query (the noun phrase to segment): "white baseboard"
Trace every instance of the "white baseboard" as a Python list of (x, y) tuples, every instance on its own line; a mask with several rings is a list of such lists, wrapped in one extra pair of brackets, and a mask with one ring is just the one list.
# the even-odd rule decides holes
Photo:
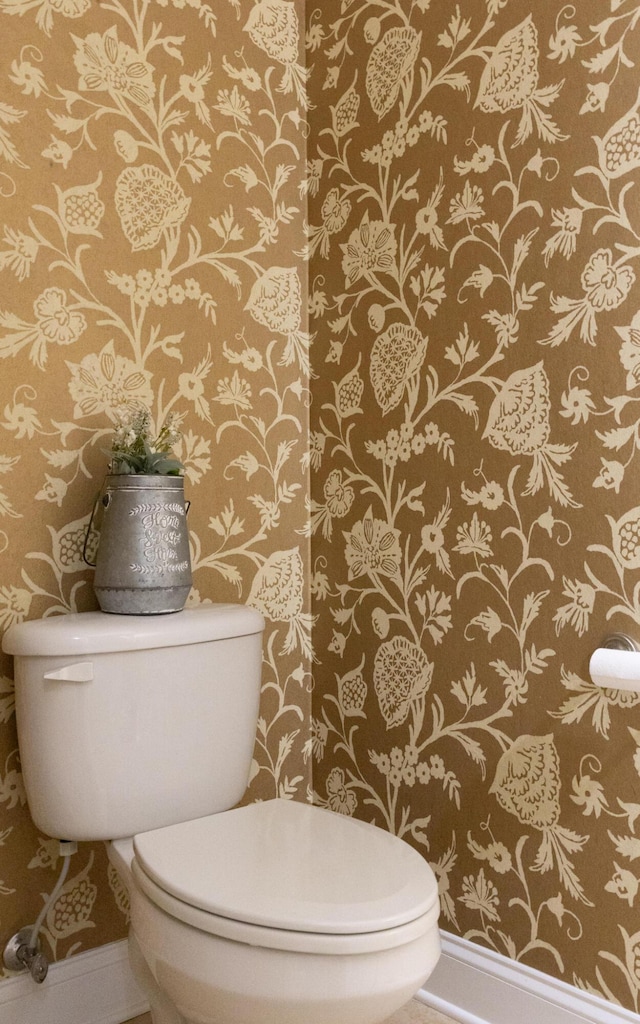
[(592, 1024), (638, 1024), (639, 1017), (634, 1013), (536, 970), (516, 962), (469, 941), (441, 931), (442, 956), (428, 981), (416, 998), (427, 1005), (463, 1024)]
[(42, 984), (37, 984), (25, 973), (0, 981), (0, 1024), (119, 1024), (148, 1010), (148, 1003), (133, 979), (128, 961), (127, 942), (123, 940), (102, 946), (51, 965), (47, 978)]
[[(463, 1024), (627, 1024), (639, 1024), (638, 1015), (459, 937), (442, 931), (442, 956), (426, 985), (415, 998)], [(52, 965), (44, 983), (37, 986), (27, 974), (0, 980), (0, 1024), (119, 1024), (147, 1011), (148, 1003), (133, 979), (129, 965), (126, 940), (103, 946)]]

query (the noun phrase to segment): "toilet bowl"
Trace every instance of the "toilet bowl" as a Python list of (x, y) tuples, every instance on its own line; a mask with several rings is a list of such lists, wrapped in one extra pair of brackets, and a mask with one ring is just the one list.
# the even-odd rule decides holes
[(246, 789), (259, 706), (262, 618), (255, 610), (232, 605), (208, 605), (167, 616), (113, 616), (96, 611), (13, 625), (4, 636), (3, 648), (15, 658), (17, 734), (29, 806), (36, 826), (45, 834), (75, 841), (105, 839), (111, 861), (128, 890), (131, 904), (130, 958), (133, 972), (149, 999), (154, 1024), (379, 1024), (415, 994), (433, 969), (439, 954), (437, 883), (428, 863), (404, 841), (370, 824), (307, 804), (278, 799), (237, 807)]
[(437, 887), (434, 876), (421, 857), (407, 845), (373, 826), (304, 804), (275, 799), (110, 843), (109, 857), (130, 890), (133, 935), (152, 978), (139, 978), (153, 1005), (153, 985), (170, 1000), (173, 1017), (156, 1008), (155, 1024), (360, 1024), (383, 1021), (417, 992), (434, 967), (439, 955)]

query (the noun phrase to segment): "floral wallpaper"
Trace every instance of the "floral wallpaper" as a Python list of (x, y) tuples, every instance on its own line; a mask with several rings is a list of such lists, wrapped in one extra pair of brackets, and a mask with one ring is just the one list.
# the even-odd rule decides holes
[(313, 708), (314, 790), (319, 804), (378, 823), (422, 850), (438, 877), (444, 928), (638, 1012), (639, 1008), (640, 695), (594, 688), (588, 674), (588, 657), (606, 634), (621, 629), (640, 639), (639, 531), (640, 221), (638, 216), (640, 4), (634, 0), (533, 4), (520, 0), (368, 0), (308, 3), (306, 41), (311, 76), (309, 312), (313, 346), (311, 580), (317, 652)]
[[(171, 413), (180, 421), (183, 437), (177, 453), (185, 464), (194, 587), (190, 601), (250, 601), (266, 616), (262, 702), (249, 798), (306, 797), (310, 781), (309, 747), (311, 624), (308, 597), (308, 461), (309, 353), (303, 223), (306, 215), (306, 80), (303, 6), (299, 2), (171, 0), (0, 0), (0, 380), (0, 624), (95, 607), (91, 572), (81, 558), (89, 516), (105, 473), (113, 427), (131, 404), (147, 404), (158, 425)], [(60, 870), (56, 842), (36, 833), (26, 807), (14, 722), (11, 659), (4, 657), (0, 668), (0, 928), (6, 938), (35, 919)], [(126, 935), (127, 900), (99, 845), (82, 844), (42, 933), (44, 953), (57, 959)]]
[[(639, 1007), (640, 696), (596, 689), (588, 677), (588, 656), (608, 631), (638, 632), (640, 300), (640, 223), (638, 219), (640, 2), (625, 0), (530, 5), (521, 0), (315, 0), (104, 0), (0, 0), (3, 53), (0, 98), (0, 472), (0, 624), (95, 606), (81, 548), (114, 423), (130, 403), (148, 403), (158, 423), (170, 412), (181, 418), (194, 578), (192, 601), (242, 599), (266, 616), (262, 704), (249, 798), (304, 798), (375, 822), (421, 849), (439, 879), (443, 927), (636, 1011)], [(26, 808), (14, 725), (10, 659), (2, 659), (0, 688), (0, 925), (7, 936), (36, 916), (56, 878), (55, 843), (35, 832)], [(99, 846), (82, 845), (44, 929), (45, 951), (57, 959), (125, 935), (127, 901)]]

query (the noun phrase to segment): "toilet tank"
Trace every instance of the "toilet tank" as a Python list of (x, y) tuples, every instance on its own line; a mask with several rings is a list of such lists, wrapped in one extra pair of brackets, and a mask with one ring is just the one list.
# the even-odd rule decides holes
[(240, 801), (246, 789), (255, 739), (260, 689), (263, 616), (242, 605), (205, 605), (164, 616), (124, 616), (93, 612), (59, 616), (16, 624), (4, 636), (3, 649), (15, 658), (16, 710), (21, 763), (31, 816), (39, 830), (52, 837), (79, 840), (115, 839), (227, 809)]

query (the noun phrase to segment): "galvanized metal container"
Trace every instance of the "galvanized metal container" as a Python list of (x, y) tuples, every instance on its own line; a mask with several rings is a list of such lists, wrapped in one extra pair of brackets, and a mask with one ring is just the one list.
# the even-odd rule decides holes
[(101, 611), (119, 614), (157, 614), (180, 611), (184, 607), (192, 582), (183, 477), (156, 475), (123, 475), (107, 475), (101, 499), (103, 514), (97, 553), (94, 587)]

